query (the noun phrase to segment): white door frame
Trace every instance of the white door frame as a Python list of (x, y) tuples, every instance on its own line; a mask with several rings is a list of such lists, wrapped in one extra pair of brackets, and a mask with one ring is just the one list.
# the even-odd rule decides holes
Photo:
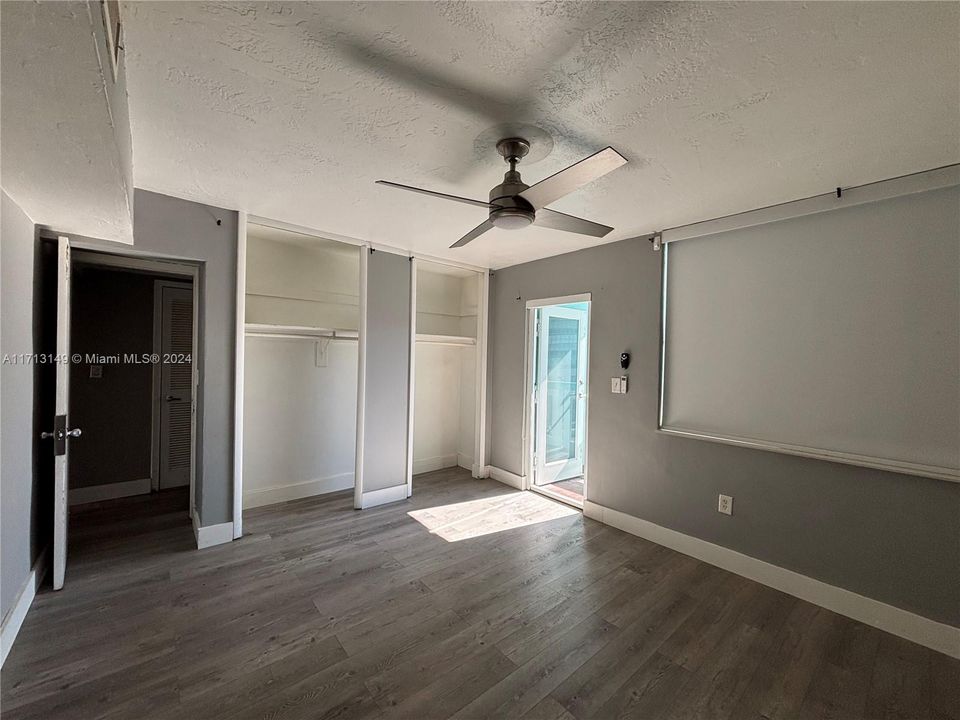
[[(160, 397), (162, 368), (160, 363), (154, 363), (152, 367), (151, 426), (151, 489), (155, 492), (159, 490), (160, 473), (161, 423), (161, 402)], [(186, 281), (167, 279), (156, 279), (154, 283), (153, 304), (153, 338), (152, 343), (153, 353), (159, 356), (162, 352), (162, 320), (163, 316), (162, 301), (162, 292), (164, 288), (192, 288), (192, 284)], [(194, 353), (192, 349), (191, 354), (193, 360)]]
[[(80, 261), (85, 264), (182, 276), (185, 280), (189, 277), (193, 291), (193, 393), (191, 421), (191, 454), (189, 515), (192, 519), (196, 516), (195, 493), (197, 458), (197, 402), (203, 387), (199, 369), (202, 362), (202, 347), (199, 343), (199, 319), (201, 311), (200, 276), (200, 265), (187, 261), (167, 259), (161, 256), (134, 254), (128, 255), (108, 250), (96, 242), (70, 241), (74, 250), (72, 262)], [(151, 443), (151, 484), (158, 482), (159, 476), (155, 472), (153, 457), (159, 454), (159, 448), (154, 446), (159, 428), (158, 418), (152, 412)], [(158, 366), (154, 366), (155, 375)]]
[(415, 406), (415, 373), (416, 351), (417, 299), (417, 283), (418, 265), (416, 257), (410, 257), (410, 292), (409, 303), (410, 317), (408, 359), (408, 410), (406, 471), (407, 497), (412, 496), (413, 491), (414, 438)]
[(358, 510), (363, 509), (363, 461), (365, 430), (366, 363), (367, 305), (367, 289), (370, 247), (361, 245), (359, 249), (360, 253), (358, 343), (358, 373), (356, 423), (355, 466), (354, 508)]
[[(587, 292), (571, 295), (527, 300), (525, 309), (524, 401), (523, 412), (522, 464), (523, 490), (543, 491), (533, 484), (533, 468), (532, 461), (534, 421), (533, 412), (535, 334), (535, 324), (533, 320), (536, 309), (549, 306), (582, 302), (587, 302), (587, 344), (588, 350), (585, 369), (587, 410), (584, 421), (584, 468), (583, 472), (584, 492), (584, 499), (586, 499), (589, 468), (589, 431), (590, 369), (589, 365), (592, 304), (592, 294)], [(554, 499), (563, 499), (558, 496), (550, 495)]]
[(235, 335), (235, 377), (234, 400), (233, 487), (232, 524), (234, 540), (242, 537), (243, 491), (243, 431), (245, 359), (245, 319), (246, 273), (248, 215), (243, 212), (238, 212), (237, 257)]
[[(532, 439), (536, 450), (539, 441), (546, 442), (546, 425), (548, 417), (548, 400), (545, 394), (549, 380), (548, 354), (542, 342), (550, 337), (551, 320), (558, 318), (573, 320), (578, 324), (577, 346), (580, 351), (576, 371), (578, 385), (574, 391), (575, 399), (574, 414), (578, 444), (584, 429), (587, 397), (586, 392), (587, 356), (589, 352), (589, 329), (588, 312), (561, 306), (549, 306), (533, 309), (534, 314), (539, 312), (539, 350), (536, 367), (531, 368), (533, 377), (540, 381), (535, 388), (538, 396), (534, 405), (536, 409)], [(541, 448), (543, 455), (532, 466), (530, 475), (533, 485), (540, 486), (551, 484), (570, 472), (571, 458), (563, 460), (563, 467), (550, 467), (559, 463), (548, 463), (546, 456), (547, 451), (545, 446)], [(577, 477), (583, 477), (585, 439), (583, 435), (583, 443), (572, 460)], [(537, 476), (542, 471), (549, 479)], [(575, 466), (579, 460), (579, 469)]]
[(476, 352), (475, 446), (472, 474), (475, 479), (489, 477), (486, 461), (486, 414), (487, 392), (487, 353), (489, 292), (490, 274), (488, 270), (479, 274), (478, 291), (478, 306)]

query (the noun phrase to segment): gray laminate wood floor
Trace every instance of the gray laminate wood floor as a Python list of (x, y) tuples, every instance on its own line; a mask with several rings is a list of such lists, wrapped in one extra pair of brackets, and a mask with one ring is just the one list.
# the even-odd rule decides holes
[(960, 718), (960, 662), (592, 521), (568, 507), (491, 481), (474, 481), (461, 471), (443, 471), (417, 477), (412, 501), (357, 513), (347, 492), (248, 512), (242, 541), (197, 552), (177, 494), (112, 504), (74, 517), (67, 588), (39, 594), (2, 671), (3, 720), (70, 718), (532, 718), (551, 720), (575, 718)]

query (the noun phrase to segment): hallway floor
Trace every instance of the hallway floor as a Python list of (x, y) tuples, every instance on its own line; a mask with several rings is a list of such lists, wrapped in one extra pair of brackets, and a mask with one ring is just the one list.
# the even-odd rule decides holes
[(39, 593), (2, 672), (3, 720), (127, 719), (448, 718), (771, 718), (959, 718), (960, 662), (596, 522), (565, 505), (454, 469), (418, 476), (412, 500), (360, 512), (352, 510), (352, 493), (338, 493), (249, 511), (243, 540), (197, 552), (189, 520), (179, 506), (159, 515), (135, 512), (136, 503), (122, 502), (75, 515), (66, 588)]

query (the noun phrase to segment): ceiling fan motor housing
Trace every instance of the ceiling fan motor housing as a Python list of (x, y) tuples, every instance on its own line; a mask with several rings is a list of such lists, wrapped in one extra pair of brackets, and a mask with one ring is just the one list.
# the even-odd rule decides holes
[(496, 227), (506, 229), (520, 229), (528, 226), (535, 220), (535, 211), (529, 203), (518, 195), (529, 187), (521, 181), (519, 172), (511, 170), (504, 175), (504, 182), (492, 189), (489, 194), (489, 201), (493, 207), (489, 213), (489, 219)]

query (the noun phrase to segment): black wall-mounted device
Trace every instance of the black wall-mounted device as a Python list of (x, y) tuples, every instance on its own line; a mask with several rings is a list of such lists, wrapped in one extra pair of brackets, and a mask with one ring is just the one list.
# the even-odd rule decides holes
[(628, 368), (630, 361), (630, 354), (626, 352), (622, 352), (620, 355), (620, 367), (624, 370)]

